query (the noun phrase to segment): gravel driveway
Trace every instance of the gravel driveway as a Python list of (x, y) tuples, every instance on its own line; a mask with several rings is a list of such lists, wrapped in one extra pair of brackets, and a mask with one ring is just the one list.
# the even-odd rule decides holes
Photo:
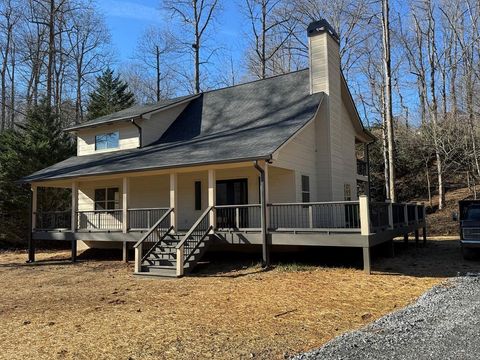
[(401, 310), (386, 316), (359, 330), (342, 335), (334, 339), (318, 350), (296, 356), (294, 360), (327, 359), (443, 359), (480, 359), (480, 276), (466, 276), (449, 280), (441, 285), (435, 287), (420, 297), (417, 302)]

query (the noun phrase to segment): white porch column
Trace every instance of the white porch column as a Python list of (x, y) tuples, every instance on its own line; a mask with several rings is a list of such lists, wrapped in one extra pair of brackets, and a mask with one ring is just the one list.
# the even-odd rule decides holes
[(77, 220), (78, 200), (78, 183), (74, 181), (71, 187), (72, 191), (71, 208), (71, 228), (72, 232), (75, 232), (77, 227)]
[[(209, 207), (217, 205), (216, 204), (216, 173), (214, 169), (209, 169), (208, 172), (208, 205)], [(209, 223), (215, 230), (216, 226), (216, 212), (212, 210), (209, 214)]]
[(359, 198), (359, 205), (360, 219), (361, 231), (361, 235), (370, 235), (370, 216), (369, 201), (367, 196), (363, 195), (362, 194)]
[(174, 209), (170, 214), (171, 225), (173, 226), (175, 231), (178, 231), (178, 193), (177, 189), (178, 181), (178, 177), (177, 173), (170, 173), (170, 208)]
[(123, 177), (122, 188), (122, 211), (123, 209), (122, 218), (122, 229), (123, 233), (127, 233), (128, 231), (128, 202), (129, 182), (129, 178), (125, 177)]
[(32, 199), (32, 209), (31, 216), (32, 216), (31, 223), (32, 229), (33, 231), (36, 227), (36, 216), (38, 204), (37, 193), (37, 185), (32, 184), (31, 187), (32, 195), (31, 193)]

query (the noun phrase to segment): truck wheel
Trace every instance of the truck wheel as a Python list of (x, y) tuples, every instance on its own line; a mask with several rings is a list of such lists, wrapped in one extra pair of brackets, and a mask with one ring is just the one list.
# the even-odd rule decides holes
[(474, 250), (470, 248), (462, 247), (462, 254), (464, 259), (467, 260), (474, 260), (476, 256), (476, 254)]

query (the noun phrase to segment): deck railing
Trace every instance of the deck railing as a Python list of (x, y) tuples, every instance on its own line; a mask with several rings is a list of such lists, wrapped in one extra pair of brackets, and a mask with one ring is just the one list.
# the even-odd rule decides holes
[(389, 203), (383, 202), (370, 202), (370, 219), (371, 229), (374, 233), (380, 230), (389, 228), (390, 224), (389, 219)]
[(114, 231), (118, 231), (122, 230), (123, 218), (123, 211), (118, 209), (114, 210), (105, 210), (83, 211), (77, 211), (77, 230), (93, 231), (102, 230)]
[(407, 204), (407, 214), (408, 222), (409, 224), (413, 224), (416, 220), (417, 206), (416, 204)]
[(392, 203), (392, 208), (393, 226), (396, 227), (403, 226), (405, 223), (405, 212), (404, 207), (405, 209), (405, 204), (397, 203)]
[(245, 205), (219, 205), (215, 206), (216, 212), (216, 229), (260, 229), (261, 225), (260, 223), (261, 207), (259, 204), (247, 204)]
[(128, 229), (131, 230), (146, 230), (151, 228), (170, 208), (134, 208), (128, 209), (127, 213), (128, 213), (127, 219)]
[(359, 201), (342, 201), (340, 202), (320, 202), (298, 203), (277, 203), (269, 204), (270, 221), (269, 226), (271, 230), (306, 229), (360, 229)]
[(35, 222), (35, 230), (56, 230), (71, 229), (71, 210), (65, 211), (37, 211), (35, 214), (36, 221)]

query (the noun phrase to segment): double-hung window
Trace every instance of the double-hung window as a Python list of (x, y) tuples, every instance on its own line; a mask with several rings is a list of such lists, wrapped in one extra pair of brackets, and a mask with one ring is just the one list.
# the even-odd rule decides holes
[(95, 136), (95, 150), (101, 150), (118, 148), (119, 146), (119, 132), (117, 132), (119, 131), (101, 134)]
[(95, 200), (94, 198), (95, 206), (95, 210), (111, 210), (119, 208), (119, 188), (101, 188), (99, 189), (95, 189)]

